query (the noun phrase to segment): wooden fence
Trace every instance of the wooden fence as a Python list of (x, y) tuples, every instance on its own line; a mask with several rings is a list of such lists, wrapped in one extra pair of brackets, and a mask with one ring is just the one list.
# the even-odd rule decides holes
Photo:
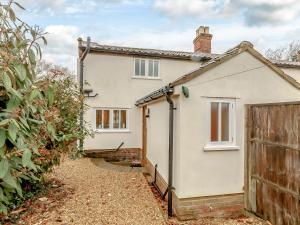
[(270, 221), (273, 225), (300, 225), (300, 101), (293, 103), (268, 104), (260, 105), (248, 105), (247, 110), (245, 164), (245, 203), (246, 209), (265, 219)]

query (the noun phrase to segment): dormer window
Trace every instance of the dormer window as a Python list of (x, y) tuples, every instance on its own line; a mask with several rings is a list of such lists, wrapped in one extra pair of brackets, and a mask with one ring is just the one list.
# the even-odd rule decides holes
[(159, 76), (159, 60), (151, 59), (135, 58), (134, 61), (134, 77), (137, 78), (158, 78)]

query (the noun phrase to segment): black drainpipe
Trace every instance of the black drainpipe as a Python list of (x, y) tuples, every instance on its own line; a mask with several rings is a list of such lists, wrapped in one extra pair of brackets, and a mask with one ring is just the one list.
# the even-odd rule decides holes
[(172, 200), (173, 180), (173, 147), (174, 119), (174, 103), (171, 97), (171, 96), (173, 92), (169, 89), (166, 96), (167, 101), (169, 104), (169, 156), (168, 175), (168, 216), (171, 217), (172, 217)]
[[(87, 46), (85, 50), (82, 55), (81, 54), (79, 61), (80, 59), (80, 80), (79, 78), (80, 84), (80, 93), (83, 97), (83, 69), (84, 65), (83, 64), (84, 60), (89, 52), (90, 50), (90, 37), (87, 37)], [(84, 104), (82, 100), (81, 104), (80, 113), (80, 129), (83, 136), (83, 108)], [(79, 146), (80, 150), (83, 150), (83, 137), (81, 137), (80, 140)]]

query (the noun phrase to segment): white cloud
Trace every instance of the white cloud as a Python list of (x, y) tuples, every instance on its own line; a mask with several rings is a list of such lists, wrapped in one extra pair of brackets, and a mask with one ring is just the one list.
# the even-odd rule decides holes
[[(102, 39), (101, 43), (105, 44), (136, 47), (145, 48), (165, 49), (174, 50), (181, 50), (190, 51), (191, 44), (194, 34), (194, 30), (190, 29), (180, 31), (172, 30), (163, 32), (149, 31), (136, 32), (132, 35), (126, 36), (120, 36), (122, 37), (117, 36), (108, 40)], [(181, 37), (179, 38), (173, 38), (175, 37)]]
[(22, 5), (27, 6), (31, 6), (39, 8), (51, 8), (55, 9), (60, 7), (65, 4), (66, 1), (64, 0), (19, 0), (18, 2)]
[(201, 18), (212, 18), (230, 16), (240, 16), (244, 18), (246, 24), (252, 26), (256, 25), (257, 26), (267, 24), (278, 24), (284, 22), (291, 22), (300, 17), (299, 15), (300, 9), (300, 0), (284, 0), (286, 1), (278, 0), (155, 0), (154, 7), (163, 13), (170, 16), (187, 16)]
[(19, 0), (19, 3), (29, 11), (36, 14), (47, 13), (51, 15), (64, 14), (72, 14), (72, 15), (80, 13), (87, 13), (94, 12), (98, 9), (103, 8), (107, 8), (115, 6), (134, 4), (139, 4), (143, 2), (142, 0)]
[(298, 18), (299, 18), (300, 4), (300, 0), (284, 0), (286, 1), (278, 0), (232, 0), (232, 4), (239, 8), (243, 11), (246, 24), (253, 26), (253, 25), (274, 24), (278, 24), (283, 23), (292, 22)]
[(48, 32), (46, 37), (49, 45), (42, 47), (43, 53), (43, 59), (47, 61), (56, 65), (60, 65), (65, 66), (74, 71), (76, 70), (77, 54), (77, 39), (80, 35), (80, 30), (77, 26), (54, 25), (50, 25), (45, 28), (45, 31)]
[(74, 14), (84, 12), (91, 12), (96, 9), (97, 5), (98, 4), (94, 1), (88, 0), (83, 0), (77, 3), (72, 3), (65, 6), (64, 13), (69, 14)]
[(53, 16), (53, 15), (62, 14), (71, 14), (84, 13), (91, 12), (95, 10), (99, 4), (94, 0), (20, 0), (20, 4), (27, 10), (36, 14), (40, 14), (43, 13), (44, 15), (47, 13)]
[(225, 12), (230, 9), (226, 6), (230, 3), (230, 0), (226, 0), (222, 1), (218, 0), (213, 0), (209, 1), (205, 0), (155, 0), (154, 5), (155, 8), (170, 16), (193, 16), (201, 18), (216, 16), (216, 15), (225, 13)]
[(61, 9), (66, 4), (66, 0), (20, 0), (18, 1), (25, 9), (30, 11), (36, 13), (43, 11), (46, 11), (52, 14), (52, 13)]

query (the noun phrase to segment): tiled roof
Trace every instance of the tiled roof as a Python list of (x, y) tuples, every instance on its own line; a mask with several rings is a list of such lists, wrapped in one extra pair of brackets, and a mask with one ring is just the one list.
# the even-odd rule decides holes
[[(102, 45), (95, 42), (91, 42), (91, 51), (98, 52), (114, 53), (121, 54), (133, 55), (146, 56), (161, 57), (170, 58), (174, 58), (187, 60), (200, 61), (213, 59), (221, 55), (218, 54), (200, 53), (180, 51), (164, 50), (156, 49), (138, 48), (118, 46), (108, 45)], [(281, 67), (294, 68), (300, 68), (300, 62), (296, 62), (279, 60), (271, 60), (271, 62), (277, 66)], [(80, 41), (81, 45), (78, 47), (85, 48), (86, 46), (86, 41)]]
[[(114, 53), (131, 55), (150, 56), (158, 57), (173, 58), (199, 61), (204, 60), (208, 60), (217, 56), (217, 54), (201, 53), (188, 52), (180, 51), (165, 50), (153, 49), (141, 48), (125, 47), (119, 46), (105, 45), (101, 45), (95, 42), (91, 42), (91, 51), (98, 52)], [(86, 48), (86, 41), (81, 41), (82, 45), (78, 47)]]
[(270, 60), (272, 63), (280, 67), (295, 68), (300, 68), (300, 62), (281, 60)]

